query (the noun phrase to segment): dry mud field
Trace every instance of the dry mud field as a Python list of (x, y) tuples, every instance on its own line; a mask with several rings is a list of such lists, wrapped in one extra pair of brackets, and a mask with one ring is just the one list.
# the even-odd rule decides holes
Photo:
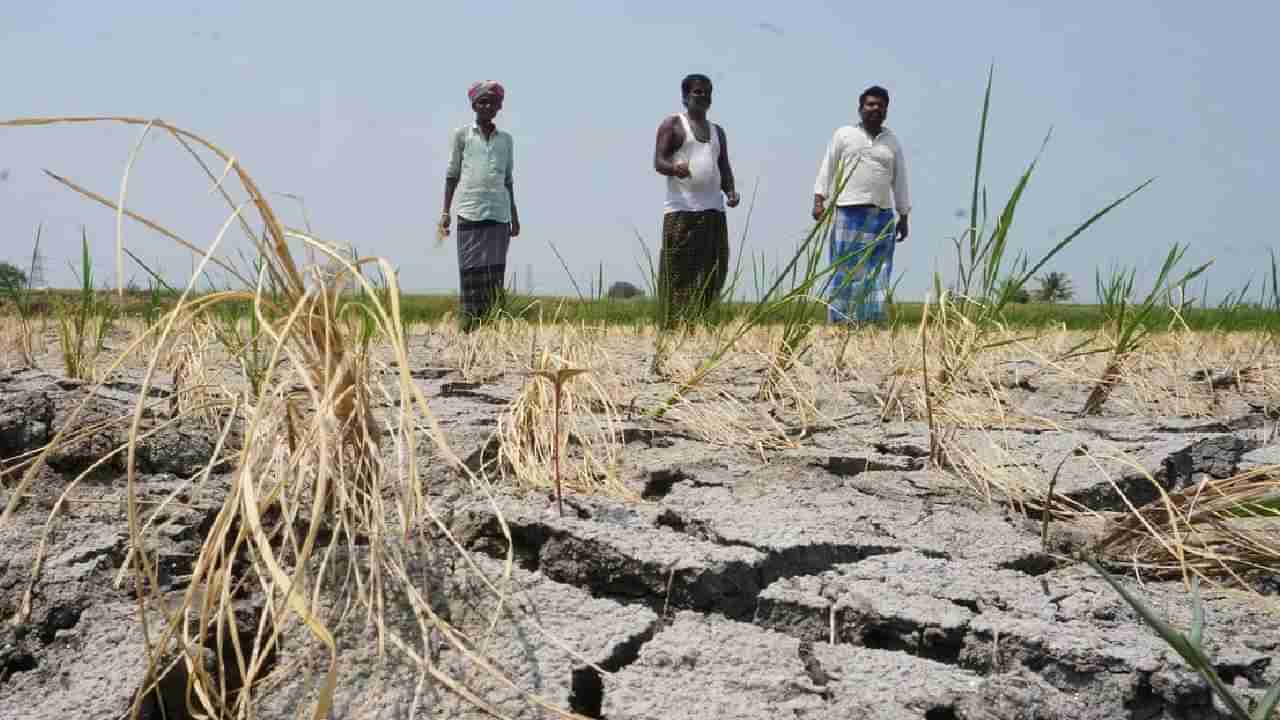
[[(1098, 417), (1079, 415), (1104, 356), (1063, 358), (1082, 336), (1052, 331), (984, 353), (964, 377), (924, 392), (920, 340), (913, 330), (823, 334), (794, 368), (771, 372), (769, 333), (749, 333), (722, 364), (660, 417), (652, 413), (713, 349), (714, 338), (694, 336), (672, 346), (662, 376), (653, 374), (653, 331), (589, 330), (518, 323), (461, 336), (446, 326), (412, 328), (408, 369), (451, 452), (431, 441), (425, 416), (410, 426), (416, 446), (392, 429), (403, 406), (398, 363), (384, 353), (367, 369), (382, 457), (397, 479), (379, 490), (385, 533), (357, 536), (320, 524), (297, 598), (332, 637), (337, 660), (330, 718), (465, 718), (486, 716), (482, 705), (508, 718), (557, 717), (555, 709), (608, 720), (747, 718), (1227, 718), (1202, 681), (1077, 554), (1095, 546), (1112, 571), (1180, 629), (1192, 619), (1185, 568), (1205, 575), (1206, 645), (1223, 680), (1254, 699), (1280, 676), (1280, 521), (1180, 515), (1169, 509), (1212, 500), (1220, 485), (1276, 482), (1250, 470), (1279, 464), (1280, 350), (1262, 335), (1176, 332), (1152, 337)], [(263, 557), (251, 548), (225, 549), (242, 583), (229, 588), (192, 587), (202, 549), (243, 473), (238, 451), (252, 434), (278, 453), (304, 453), (314, 437), (247, 421), (255, 412), (236, 364), (208, 337), (170, 348), (143, 397), (144, 357), (93, 383), (67, 379), (52, 352), (0, 371), (0, 456), (8, 461), (0, 498), (10, 504), (33, 454), (63, 432), (0, 532), (0, 719), (124, 718), (183, 718), (199, 716), (198, 676), (236, 717), (309, 717), (325, 692), (331, 652), (258, 568)], [(128, 510), (124, 444), (137, 402), (145, 403), (134, 458), (137, 517), (154, 580), (140, 594)], [(588, 368), (566, 384), (561, 408), (563, 517), (551, 495), (555, 426), (552, 384), (529, 369)], [(285, 574), (304, 534), (273, 535)], [(264, 516), (263, 525), (301, 528), (314, 508), (299, 500), (297, 517)], [(204, 646), (185, 648), (164, 630), (175, 618), (188, 639), (206, 628)]]

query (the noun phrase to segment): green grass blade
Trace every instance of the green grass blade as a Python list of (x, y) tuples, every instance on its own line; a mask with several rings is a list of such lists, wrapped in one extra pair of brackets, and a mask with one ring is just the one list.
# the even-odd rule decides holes
[[(27, 290), (32, 290), (32, 278), (35, 273), (40, 257), (39, 251), (42, 238), (42, 228), (43, 224), (41, 221), (37, 226), (32, 252), (31, 260), (27, 277)], [(1274, 264), (1274, 256), (1273, 258), (1273, 266)]]
[(976, 254), (978, 239), (978, 228), (977, 223), (979, 199), (986, 132), (988, 123), (991, 95), (994, 73), (994, 62), (989, 67), (988, 77), (984, 96), (976, 154), (971, 203), (969, 229), (969, 235), (971, 262)]
[(1251, 720), (1274, 720), (1273, 715), (1278, 705), (1280, 705), (1280, 680), (1276, 680), (1278, 681), (1270, 687), (1255, 710)]
[(1052, 248), (1027, 274), (1028, 278), (1036, 274), (1060, 251), (1097, 221), (1118, 207), (1139, 192), (1154, 182), (1155, 178), (1150, 178), (1097, 212), (1067, 235)]
[(128, 249), (124, 248), (125, 254), (135, 263), (140, 267), (167, 292), (177, 294), (177, 291), (166, 282), (162, 277)]
[(547, 242), (550, 247), (568, 276), (579, 299), (585, 303), (586, 299), (575, 277), (561, 254), (560, 254), (553, 241), (548, 238)]
[(1140, 598), (1133, 594), (1105, 570), (1095, 558), (1087, 556), (1086, 561), (1139, 615), (1157, 634), (1212, 686), (1213, 690), (1238, 719), (1248, 720), (1251, 716), (1238, 699), (1222, 681), (1198, 644), (1194, 644), (1161, 618)]
[(1196, 575), (1192, 580), (1192, 586), (1191, 590), (1193, 615), (1188, 634), (1188, 640), (1194, 647), (1203, 647), (1203, 637), (1205, 618), (1204, 608), (1200, 591), (1200, 578)]
[(82, 271), (81, 275), (82, 287), (82, 291), (86, 296), (93, 292), (93, 283), (91, 269), (91, 259), (87, 237), (87, 229), (82, 226), (82, 248), (81, 265)]
[(633, 233), (636, 237), (644, 253), (647, 264), (647, 273), (643, 274), (651, 296), (657, 298), (658, 296), (658, 270), (655, 266), (652, 252), (638, 228), (632, 223), (631, 228)]
[(733, 271), (721, 294), (721, 299), (723, 303), (731, 302), (736, 295), (742, 271), (742, 260), (757, 197), (760, 180), (758, 176), (753, 185), (753, 189), (747, 210), (737, 252), (735, 266)]
[(1270, 253), (1270, 267), (1271, 287), (1270, 310), (1280, 312), (1280, 262), (1277, 261), (1277, 257), (1274, 248)]
[[(997, 221), (996, 228), (988, 242), (983, 263), (983, 273), (981, 291), (982, 298), (987, 301), (991, 300), (1002, 275), (1003, 261), (1007, 246), (1008, 236), (1014, 220), (1016, 209), (1050, 138), (1051, 130), (1046, 135), (1038, 152), (1019, 179)], [(1029, 275), (1023, 275), (1015, 279), (1009, 290), (1015, 291), (1025, 285)], [(1005, 304), (1000, 301), (999, 306)]]
[(1273, 492), (1258, 499), (1240, 503), (1222, 512), (1229, 516), (1237, 518), (1251, 518), (1280, 516), (1280, 492)]
[(1195, 650), (1181, 634), (1161, 618), (1140, 598), (1131, 592), (1121, 583), (1103, 568), (1095, 558), (1087, 558), (1088, 563), (1138, 614), (1168, 645), (1190, 662), (1195, 654)]

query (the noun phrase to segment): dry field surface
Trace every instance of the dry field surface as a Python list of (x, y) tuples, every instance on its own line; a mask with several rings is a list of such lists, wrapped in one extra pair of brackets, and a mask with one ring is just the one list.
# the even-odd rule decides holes
[[(1203, 577), (1207, 647), (1222, 678), (1249, 698), (1280, 678), (1280, 520), (1222, 510), (1250, 492), (1275, 495), (1280, 454), (1280, 349), (1264, 335), (1172, 332), (1156, 335), (1124, 363), (1122, 379), (1097, 417), (1080, 413), (1107, 356), (1072, 354), (1083, 335), (1047, 331), (980, 353), (962, 375), (926, 387), (926, 364), (948, 350), (915, 330), (819, 331), (805, 355), (784, 367), (775, 362), (776, 329), (749, 330), (720, 365), (657, 413), (719, 344), (714, 330), (669, 340), (661, 374), (653, 372), (654, 331), (505, 321), (464, 336), (447, 324), (409, 327), (403, 352), (374, 344), (357, 367), (362, 451), (344, 454), (352, 417), (281, 355), (281, 372), (250, 393), (242, 357), (230, 357), (209, 325), (198, 322), (163, 344), (149, 340), (116, 369), (106, 366), (145, 331), (129, 321), (115, 328), (92, 382), (64, 376), (52, 330), (34, 342), (34, 367), (13, 353), (0, 357), (0, 500), (11, 509), (0, 527), (0, 718), (189, 718), (219, 707), (226, 716), (367, 718), (604, 717), (610, 720), (694, 718), (1223, 718), (1206, 685), (1079, 556), (1089, 549), (1180, 629), (1191, 623), (1190, 577)], [(564, 381), (557, 411), (555, 370), (586, 370)]]

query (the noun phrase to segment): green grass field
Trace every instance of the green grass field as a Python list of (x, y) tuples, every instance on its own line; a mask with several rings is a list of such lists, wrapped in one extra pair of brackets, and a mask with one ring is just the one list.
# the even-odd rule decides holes
[[(535, 321), (540, 313), (544, 320), (576, 323), (639, 324), (651, 323), (656, 314), (656, 303), (648, 299), (615, 300), (603, 299), (586, 301), (575, 298), (518, 296), (509, 301), (513, 314)], [(1064, 326), (1068, 329), (1093, 330), (1101, 326), (1103, 318), (1099, 305), (1028, 303), (1011, 305), (1005, 313), (1006, 324), (1015, 327), (1051, 327)], [(1280, 331), (1280, 314), (1259, 308), (1244, 307), (1232, 310), (1223, 308), (1192, 308), (1183, 312), (1183, 320), (1192, 330), (1254, 331), (1271, 330)], [(456, 308), (456, 297), (448, 295), (407, 295), (402, 298), (405, 320), (413, 322), (435, 322)], [(902, 302), (895, 305), (895, 320), (905, 325), (919, 325), (924, 304), (918, 302)], [(722, 308), (721, 316), (726, 320), (743, 315), (752, 303), (736, 302)], [(825, 309), (820, 303), (809, 303), (809, 314), (815, 323), (825, 322)], [(1167, 310), (1155, 319), (1155, 325), (1181, 327)]]
[[(532, 321), (619, 325), (640, 325), (652, 323), (657, 311), (656, 302), (647, 298), (622, 300), (606, 299), (581, 299), (572, 297), (515, 295), (509, 298), (508, 307), (511, 315)], [(1103, 319), (1100, 306), (1080, 304), (1027, 303), (1009, 305), (1003, 317), (1010, 327), (1063, 327), (1074, 330), (1097, 330)], [(1192, 330), (1253, 331), (1280, 331), (1280, 313), (1251, 305), (1232, 308), (1188, 308), (1181, 318)], [(432, 323), (440, 321), (457, 309), (457, 296), (450, 294), (407, 294), (401, 297), (403, 318), (408, 323)], [(127, 292), (117, 301), (115, 293), (102, 291), (102, 295), (116, 301), (125, 316), (144, 316), (153, 299), (147, 292)], [(71, 300), (76, 291), (52, 290), (45, 294), (37, 294), (34, 309), (37, 313), (50, 312), (61, 302)], [(919, 325), (923, 306), (921, 302), (901, 302), (894, 305), (896, 322), (908, 326)], [(722, 307), (718, 320), (727, 322), (744, 314), (753, 304), (735, 301)], [(1168, 310), (1158, 314), (1152, 323), (1155, 330), (1183, 327)], [(815, 323), (825, 322), (825, 311), (819, 303), (809, 303), (808, 314)], [(14, 306), (7, 300), (0, 300), (0, 314), (12, 314)], [(172, 303), (172, 296), (159, 300), (166, 307)]]

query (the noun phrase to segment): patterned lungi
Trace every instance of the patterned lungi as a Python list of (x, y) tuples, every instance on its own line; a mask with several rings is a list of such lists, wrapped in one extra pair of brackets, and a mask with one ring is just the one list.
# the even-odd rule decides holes
[(460, 312), (463, 329), (468, 331), (472, 329), (489, 314), (501, 298), (504, 286), (506, 260), (510, 242), (510, 225), (504, 222), (492, 221), (470, 221), (459, 217), (457, 232), (457, 247), (460, 278)]
[(885, 304), (891, 281), (893, 256), (896, 243), (894, 213), (891, 209), (857, 206), (853, 207), (838, 207), (833, 217), (829, 238), (829, 260), (836, 268), (827, 281), (828, 318), (831, 323), (843, 322), (860, 323), (882, 321), (885, 317)]
[(701, 319), (719, 298), (727, 277), (729, 258), (729, 246), (725, 213), (717, 210), (668, 212), (664, 215), (662, 244), (658, 282), (658, 291), (662, 324), (668, 327), (678, 322), (689, 322)]

